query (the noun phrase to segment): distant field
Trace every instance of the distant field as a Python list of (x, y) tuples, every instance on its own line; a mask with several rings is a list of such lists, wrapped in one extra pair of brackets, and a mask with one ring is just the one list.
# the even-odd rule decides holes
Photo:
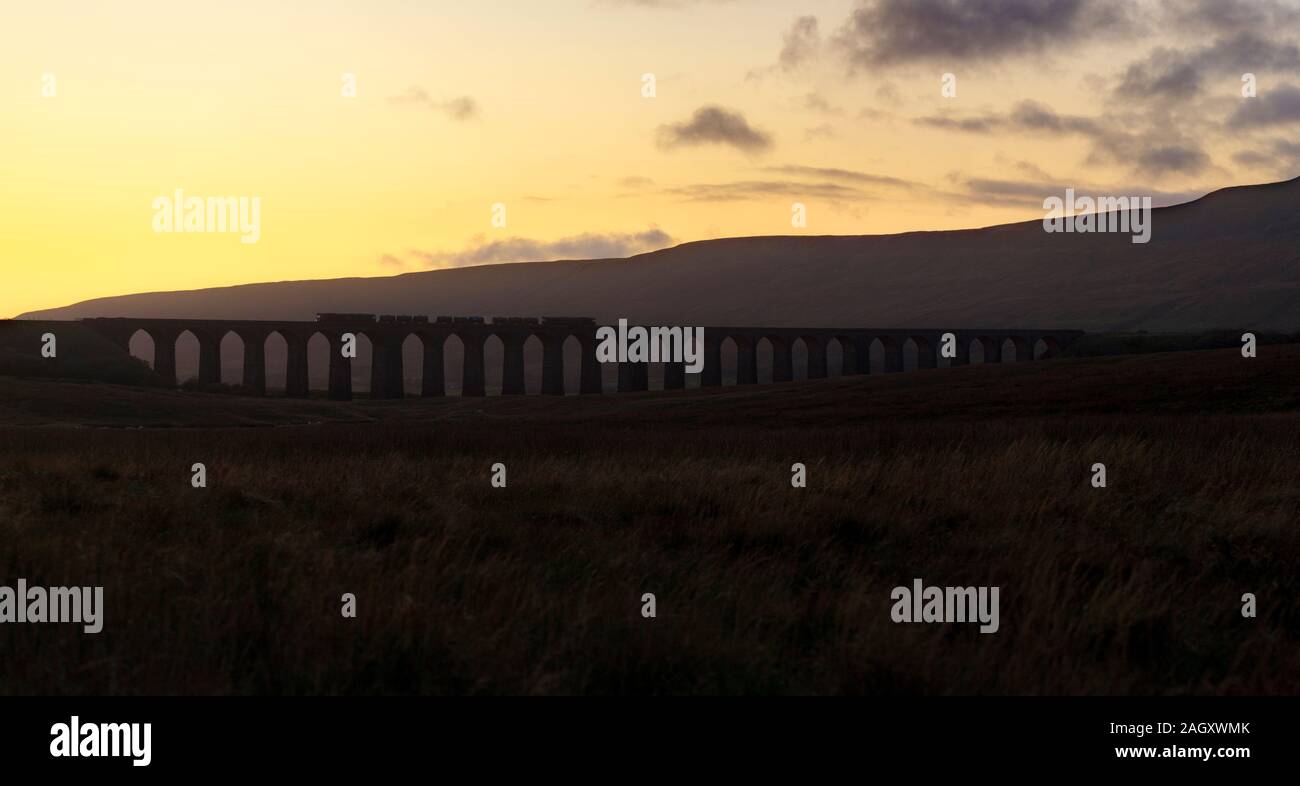
[[(1300, 681), (1300, 346), (1283, 344), (1248, 362), (1231, 350), (1015, 364), (759, 387), (602, 397), (303, 402), (0, 378), (0, 583), (104, 584), (107, 609), (104, 634), (88, 637), (72, 626), (0, 625), (0, 693), (1296, 693)], [(916, 577), (929, 584), (1001, 586), (1001, 631), (983, 636), (972, 626), (893, 624), (888, 593)], [(349, 591), (358, 597), (359, 618), (341, 619), (339, 597)], [(1106, 462), (1110, 488), (1091, 488), (1089, 467)], [(808, 489), (790, 488), (793, 462), (808, 465)], [(507, 464), (509, 488), (490, 488), (490, 466)], [(189, 487), (194, 461), (209, 468), (208, 489)], [(644, 592), (657, 594), (658, 618), (639, 616)], [(1240, 616), (1244, 592), (1258, 595), (1258, 618)]]

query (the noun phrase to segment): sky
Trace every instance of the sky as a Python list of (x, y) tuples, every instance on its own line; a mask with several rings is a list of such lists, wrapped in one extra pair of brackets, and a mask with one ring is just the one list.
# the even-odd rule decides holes
[[(245, 2), (45, 0), (4, 10), (0, 54), (0, 317), (110, 295), (270, 281), (384, 275), (473, 264), (622, 256), (696, 240), (747, 235), (875, 234), (974, 227), (1044, 217), (1043, 200), (1068, 188), (1095, 195), (1152, 195), (1157, 205), (1186, 201), (1220, 187), (1300, 176), (1300, 3), (1293, 0), (551, 0)], [(184, 197), (243, 199), (258, 206), (256, 235), (201, 222), (188, 232), (160, 232), (161, 200), (171, 205), (178, 188)]]

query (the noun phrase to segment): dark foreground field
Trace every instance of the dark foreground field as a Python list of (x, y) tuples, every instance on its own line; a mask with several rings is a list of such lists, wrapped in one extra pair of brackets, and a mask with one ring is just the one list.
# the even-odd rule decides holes
[[(1300, 346), (1278, 346), (1249, 361), (1230, 351), (982, 367), (722, 391), (573, 398), (330, 403), (251, 400), (81, 384), (0, 380), (0, 584), (105, 585), (105, 632), (89, 637), (78, 626), (0, 625), (0, 693), (103, 693), (1296, 693), (1300, 677)], [(935, 585), (995, 585), (1001, 587), (1000, 632), (982, 636), (974, 625), (893, 624), (889, 591), (916, 578)], [(490, 466), (507, 464), (509, 488), (490, 487)], [(358, 619), (340, 617), (340, 595), (358, 596)], [(190, 488), (193, 463), (207, 464), (209, 488)], [(808, 466), (808, 489), (790, 487), (793, 462)], [(1092, 488), (1090, 466), (1107, 464), (1109, 488)], [(641, 595), (657, 594), (658, 618), (641, 618)], [(1258, 618), (1243, 619), (1241, 596), (1258, 596)]]

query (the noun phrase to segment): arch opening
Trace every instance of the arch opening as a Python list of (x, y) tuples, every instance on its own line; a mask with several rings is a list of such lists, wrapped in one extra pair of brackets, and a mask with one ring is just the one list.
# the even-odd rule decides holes
[(244, 367), (245, 343), (244, 338), (231, 329), (220, 338), (220, 362), (217, 382), (223, 385), (235, 387), (243, 386), (245, 382)]
[(578, 395), (581, 391), (582, 343), (575, 335), (570, 334), (562, 341), (561, 348), (564, 387), (566, 395)]
[(271, 331), (263, 341), (264, 361), (266, 365), (265, 373), (267, 392), (287, 393), (289, 346), (287, 338), (278, 331)]
[(826, 342), (826, 377), (838, 377), (843, 376), (845, 371), (844, 367), (846, 362), (851, 362), (852, 352), (851, 345), (845, 346), (842, 338), (837, 336), (830, 339)]
[(869, 369), (872, 374), (899, 372), (903, 370), (903, 347), (896, 338), (888, 336), (877, 336), (872, 339), (869, 345)]
[(721, 356), (722, 386), (737, 385), (739, 350), (736, 340), (729, 336), (721, 342)]
[(403, 368), (402, 390), (406, 396), (420, 396), (423, 391), (424, 340), (419, 334), (409, 333), (402, 341), (401, 349)]
[(1002, 342), (1002, 362), (1007, 363), (1023, 362), (1027, 359), (1026, 354), (1029, 349), (1028, 343), (1025, 339), (1016, 337), (1009, 337)]
[(443, 348), (444, 380), (446, 395), (451, 396), (458, 396), (463, 395), (464, 379), (464, 364), (465, 348), (463, 340), (457, 334), (450, 334), (444, 340)]
[(1035, 359), (1050, 359), (1059, 356), (1061, 349), (1059, 342), (1053, 337), (1049, 336), (1045, 336), (1038, 339), (1035, 343), (1034, 352)]
[(771, 384), (775, 382), (776, 347), (772, 338), (762, 337), (757, 340), (755, 349), (757, 366), (757, 383), (762, 384)]
[(502, 395), (504, 387), (506, 354), (504, 340), (494, 333), (489, 335), (484, 341), (483, 350), (486, 395), (491, 396)]
[(328, 391), (329, 385), (329, 374), (331, 347), (329, 339), (324, 334), (316, 332), (307, 340), (307, 354), (309, 391)]
[(145, 362), (157, 372), (157, 349), (155, 339), (151, 333), (142, 328), (133, 333), (128, 342), (128, 351), (130, 355)]
[(194, 384), (198, 382), (199, 368), (200, 343), (198, 337), (189, 330), (185, 330), (180, 333), (175, 342), (177, 382), (181, 384)]
[(805, 337), (797, 337), (791, 340), (792, 380), (797, 381), (806, 381), (809, 377), (808, 371), (809, 355), (809, 346)]
[(908, 372), (933, 368), (935, 364), (934, 348), (926, 338), (921, 336), (908, 336), (902, 344), (903, 362), (903, 370)]
[(525, 374), (525, 386), (524, 391), (526, 395), (538, 395), (542, 394), (543, 384), (545, 353), (545, 346), (541, 338), (535, 334), (530, 336), (524, 341), (523, 354)]
[(356, 338), (356, 357), (351, 360), (351, 381), (354, 394), (362, 393), (373, 395), (372, 375), (375, 369), (374, 346), (369, 336), (359, 332), (354, 334)]

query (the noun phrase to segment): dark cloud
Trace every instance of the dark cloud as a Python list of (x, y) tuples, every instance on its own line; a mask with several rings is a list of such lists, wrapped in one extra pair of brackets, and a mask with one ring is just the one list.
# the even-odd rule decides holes
[(1260, 92), (1256, 98), (1242, 99), (1242, 104), (1229, 119), (1229, 126), (1236, 128), (1259, 128), (1290, 124), (1300, 122), (1300, 89), (1293, 85), (1284, 85), (1278, 88)]
[(1288, 178), (1293, 177), (1300, 171), (1300, 141), (1279, 138), (1267, 143), (1263, 149), (1244, 150), (1234, 154), (1233, 160), (1243, 166), (1276, 173)]
[(1034, 131), (1044, 131), (1056, 134), (1080, 134), (1088, 136), (1095, 136), (1103, 132), (1095, 119), (1078, 116), (1060, 114), (1040, 103), (1030, 100), (1019, 102), (1012, 110), (1008, 119), (1012, 126), (1020, 129)]
[(658, 130), (658, 145), (665, 149), (712, 144), (729, 146), (747, 153), (760, 153), (772, 148), (773, 138), (767, 133), (752, 127), (740, 113), (717, 106), (706, 106), (697, 110), (689, 121), (661, 126)]
[(1108, 34), (1127, 32), (1134, 27), (1134, 4), (1126, 0), (982, 0), (970, 3), (964, 0), (860, 0), (833, 41), (854, 69), (939, 60), (990, 61), (1053, 50)]
[(526, 238), (512, 238), (490, 241), (480, 234), (469, 247), (458, 251), (446, 252), (411, 251), (410, 255), (418, 260), (427, 268), (457, 267), (497, 263), (546, 261), (564, 259), (595, 259), (620, 258), (666, 247), (674, 243), (673, 238), (659, 228), (653, 228), (640, 233), (587, 233), (551, 241), (543, 241)]
[(1296, 44), (1279, 42), (1244, 31), (1202, 47), (1184, 50), (1158, 47), (1142, 60), (1130, 64), (1122, 74), (1113, 92), (1114, 99), (1139, 102), (1153, 100), (1185, 101), (1202, 93), (1207, 82), (1212, 79), (1222, 79), (1225, 86), (1239, 88), (1241, 74), (1272, 70), (1293, 71), (1300, 68), (1300, 48)]
[(988, 113), (971, 117), (932, 116), (916, 118), (912, 122), (925, 126), (980, 134), (1020, 133), (1054, 137), (1075, 136), (1088, 140), (1092, 146), (1086, 162), (1093, 164), (1107, 164), (1127, 167), (1135, 173), (1153, 177), (1200, 174), (1212, 167), (1211, 159), (1198, 142), (1186, 138), (1162, 116), (1138, 116), (1134, 119), (1106, 116), (1095, 118), (1059, 113), (1036, 101), (1022, 101), (1005, 114)]
[(980, 117), (956, 118), (940, 115), (919, 117), (912, 121), (917, 124), (939, 129), (984, 134), (991, 133), (1004, 125), (1004, 119), (996, 116), (988, 115)]
[(1200, 70), (1184, 53), (1162, 48), (1156, 50), (1144, 61), (1129, 64), (1114, 92), (1115, 97), (1140, 100), (1154, 97), (1181, 100), (1195, 96), (1201, 91), (1202, 79)]
[(1282, 28), (1300, 22), (1300, 9), (1295, 4), (1276, 0), (1162, 0), (1163, 19), (1172, 26), (1197, 32), (1218, 34), (1247, 30), (1261, 31)]
[(964, 195), (974, 197), (979, 201), (986, 201), (993, 204), (1039, 207), (1048, 196), (1063, 194), (1066, 186), (1028, 181), (1019, 181), (979, 178), (969, 178), (959, 182), (965, 189)]
[(1275, 158), (1263, 152), (1255, 150), (1249, 150), (1247, 151), (1239, 151), (1232, 156), (1234, 162), (1243, 166), (1261, 169), (1272, 169), (1277, 162)]
[(407, 89), (403, 94), (389, 98), (390, 103), (397, 105), (417, 107), (442, 112), (454, 120), (463, 121), (475, 118), (478, 113), (477, 104), (473, 98), (466, 96), (457, 97), (444, 101), (435, 101), (422, 87), (414, 86)]
[(1158, 177), (1170, 175), (1193, 175), (1202, 173), (1211, 166), (1211, 159), (1198, 145), (1192, 144), (1185, 145), (1171, 144), (1150, 147), (1139, 152), (1133, 160), (1133, 168), (1136, 173)]

